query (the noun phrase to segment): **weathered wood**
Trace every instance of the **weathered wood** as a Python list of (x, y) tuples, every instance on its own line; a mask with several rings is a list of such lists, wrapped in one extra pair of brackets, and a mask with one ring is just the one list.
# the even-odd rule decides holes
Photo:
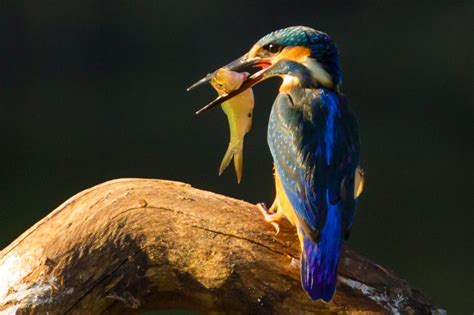
[(194, 188), (186, 184), (168, 181), (145, 179), (121, 179), (104, 183), (75, 195), (33, 226), (0, 252), (0, 313), (70, 314), (135, 314), (146, 310), (179, 309), (190, 309), (202, 312), (287, 313), (339, 312), (344, 313), (429, 313), (436, 309), (421, 292), (376, 264), (346, 248), (342, 254), (337, 295), (331, 304), (311, 301), (301, 288), (299, 277), (299, 246), (293, 227), (283, 226), (279, 235), (275, 236), (272, 226), (266, 224), (255, 206), (248, 203)]

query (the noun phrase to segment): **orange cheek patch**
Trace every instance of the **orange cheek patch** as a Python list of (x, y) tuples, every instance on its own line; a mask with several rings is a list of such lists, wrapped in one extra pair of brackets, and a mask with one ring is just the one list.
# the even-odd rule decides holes
[(282, 52), (277, 56), (277, 60), (287, 60), (294, 61), (300, 63), (302, 63), (306, 58), (310, 56), (311, 52), (310, 48), (299, 46), (295, 46), (293, 47), (288, 47), (284, 48)]
[(276, 197), (278, 206), (289, 221), (294, 225), (298, 224), (298, 220), (296, 214), (296, 213), (287, 196), (284, 190), (284, 188), (276, 171), (275, 169), (274, 175), (275, 175)]
[(299, 82), (298, 78), (291, 76), (284, 76), (284, 78), (279, 90), (279, 93), (284, 93), (289, 94), (293, 88), (297, 87), (295, 86), (300, 86), (300, 82)]
[(293, 85), (286, 84), (288, 85), (282, 84), (279, 89), (279, 93), (282, 94), (289, 94), (293, 88)]

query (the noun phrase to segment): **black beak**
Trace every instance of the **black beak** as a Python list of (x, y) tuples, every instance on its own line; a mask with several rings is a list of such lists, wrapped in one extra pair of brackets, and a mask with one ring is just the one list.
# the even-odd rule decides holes
[[(224, 68), (234, 71), (239, 71), (251, 66), (262, 64), (266, 64), (263, 70), (261, 70), (250, 76), (249, 75), (239, 88), (227, 94), (220, 95), (215, 99), (208, 104), (197, 111), (196, 114), (199, 114), (220, 104), (230, 99), (244, 91), (252, 87), (258, 83), (266, 78), (265, 74), (266, 70), (270, 69), (271, 62), (268, 59), (259, 57), (248, 58), (247, 53), (241, 57), (224, 66)], [(192, 85), (186, 90), (189, 91), (201, 85), (210, 81), (214, 75), (214, 72), (210, 73), (203, 78)]]
[[(224, 68), (225, 68), (232, 71), (239, 71), (255, 64), (259, 62), (260, 58), (258, 57), (248, 59), (247, 53), (241, 57), (231, 62), (224, 66)], [(187, 91), (191, 91), (191, 90), (204, 84), (211, 81), (212, 77), (213, 77), (215, 72), (214, 72), (207, 74), (205, 77), (193, 84), (187, 88)]]
[(215, 99), (208, 104), (197, 111), (196, 110), (196, 114), (199, 114), (212, 108), (230, 99), (248, 89), (252, 87), (264, 79), (265, 79), (265, 69), (264, 69), (247, 78), (247, 80), (243, 82), (241, 86), (237, 89), (227, 94), (220, 95)]

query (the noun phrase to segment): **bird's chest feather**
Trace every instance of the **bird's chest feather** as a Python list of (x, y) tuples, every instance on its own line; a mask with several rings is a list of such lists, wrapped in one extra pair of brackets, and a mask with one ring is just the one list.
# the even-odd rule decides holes
[(292, 107), (292, 103), (290, 97), (286, 94), (281, 93), (277, 97), (271, 111), (268, 128), (267, 138), (271, 153), (274, 160), (276, 170), (280, 176), (280, 180), (285, 184), (293, 185), (296, 178), (295, 173), (298, 169), (297, 158), (295, 155), (295, 143), (298, 142), (293, 131), (301, 121), (301, 114)]
[(291, 95), (282, 93), (277, 96), (270, 115), (267, 139), (274, 162), (276, 171), (282, 184), (288, 193), (301, 196), (311, 192), (317, 198), (328, 187), (333, 193), (340, 180), (337, 169), (339, 164), (336, 151), (338, 146), (336, 138), (338, 131), (335, 125), (339, 115), (338, 103), (320, 96), (322, 92), (311, 90), (306, 90), (298, 94), (292, 93)]
[[(305, 155), (308, 150), (317, 151), (319, 146), (322, 144), (321, 138), (328, 138), (326, 134), (333, 131), (328, 128), (331, 124), (327, 122), (328, 114), (318, 109), (319, 105), (313, 103), (311, 98), (304, 94), (299, 95), (283, 93), (280, 93), (275, 100), (271, 111), (268, 128), (267, 140), (277, 169), (284, 184), (293, 185), (296, 178), (306, 177), (303, 171), (310, 171), (312, 161), (305, 160)], [(330, 154), (330, 150), (319, 151), (325, 155)]]
[(277, 97), (272, 108), (269, 121), (267, 139), (274, 162), (275, 174), (276, 200), (279, 207), (288, 220), (294, 225), (298, 224), (294, 208), (289, 200), (283, 185), (295, 185), (297, 178), (294, 173), (297, 171), (296, 160), (293, 154), (293, 150), (290, 149), (294, 141), (290, 128), (292, 128), (291, 116), (296, 113), (291, 113), (291, 101), (286, 93), (280, 93)]

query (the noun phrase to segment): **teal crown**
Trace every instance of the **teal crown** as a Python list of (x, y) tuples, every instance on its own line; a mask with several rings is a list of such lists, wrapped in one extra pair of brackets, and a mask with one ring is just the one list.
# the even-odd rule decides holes
[(335, 85), (340, 85), (342, 79), (342, 75), (339, 58), (339, 53), (337, 48), (330, 36), (323, 32), (315, 30), (311, 28), (302, 26), (294, 26), (274, 31), (261, 38), (257, 43), (258, 45), (263, 46), (270, 44), (274, 44), (284, 46), (301, 46), (311, 48), (311, 58), (316, 59), (321, 66), (327, 71), (332, 78)]

